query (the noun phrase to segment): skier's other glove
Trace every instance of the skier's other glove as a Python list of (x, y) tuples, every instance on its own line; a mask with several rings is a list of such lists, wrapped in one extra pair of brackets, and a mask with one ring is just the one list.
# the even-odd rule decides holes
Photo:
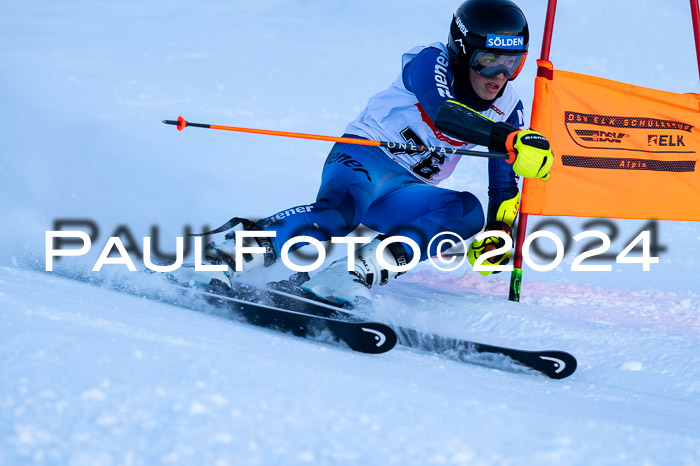
[(550, 175), (549, 171), (552, 165), (553, 157), (548, 140), (541, 134), (533, 130), (518, 130), (503, 122), (493, 124), (490, 148), (507, 152), (510, 156), (508, 162), (513, 164), (514, 172), (526, 178), (539, 178), (543, 180), (548, 179)]
[[(476, 240), (471, 243), (468, 252), (468, 259), (472, 267), (480, 256), (488, 251), (500, 248), (505, 245), (505, 241), (500, 236), (493, 236), (480, 240)], [(507, 265), (512, 257), (512, 253), (509, 251), (504, 254), (498, 255), (485, 260), (482, 265), (494, 264), (495, 265)], [(486, 224), (485, 231), (496, 230), (504, 231), (510, 236), (512, 236), (512, 228), (505, 223), (498, 221), (493, 221)], [(500, 273), (500, 271), (479, 271), (483, 276), (487, 276), (492, 273)]]

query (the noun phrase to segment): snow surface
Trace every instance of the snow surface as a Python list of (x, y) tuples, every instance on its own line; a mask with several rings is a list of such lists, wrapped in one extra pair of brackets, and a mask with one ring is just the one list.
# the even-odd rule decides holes
[[(700, 253), (700, 228), (692, 222), (659, 222), (659, 243), (667, 248), (649, 273), (632, 264), (613, 265), (613, 272), (570, 272), (577, 250), (568, 251), (562, 266), (546, 274), (525, 268), (522, 303), (507, 302), (507, 276), (483, 278), (467, 269), (441, 274), (426, 264), (376, 292), (374, 319), (456, 337), (526, 349), (562, 349), (578, 357), (578, 372), (562, 381), (464, 364), (399, 348), (380, 356), (369, 356), (240, 324), (209, 311), (195, 312), (108, 290), (110, 283), (127, 283), (168, 293), (162, 279), (128, 273), (123, 266), (107, 265), (100, 275), (106, 286), (96, 287), (44, 272), (44, 232), (58, 219), (92, 219), (101, 229), (89, 258), (62, 258), (58, 269), (88, 273), (110, 233), (125, 225), (138, 243), (156, 224), (162, 248), (168, 252), (185, 227), (214, 227), (233, 216), (261, 217), (314, 199), (328, 143), (192, 129), (180, 133), (160, 122), (180, 115), (197, 122), (338, 135), (370, 96), (386, 87), (398, 74), (400, 54), (413, 46), (445, 39), (455, 2), (418, 0), (409, 2), (271, 1), (266, 2), (0, 1), (1, 99), (0, 237), (0, 464), (502, 464), (700, 464), (700, 273), (694, 261)], [(551, 58), (555, 67), (675, 92), (699, 92), (688, 2), (615, 1), (572, 0), (559, 3)], [(515, 85), (527, 106), (531, 102), (546, 2), (522, 1), (532, 31), (531, 56)], [(485, 161), (465, 159), (445, 187), (470, 190), (486, 201)], [(614, 221), (620, 232), (611, 250), (619, 253), (645, 221)], [(588, 219), (562, 219), (574, 235)]]

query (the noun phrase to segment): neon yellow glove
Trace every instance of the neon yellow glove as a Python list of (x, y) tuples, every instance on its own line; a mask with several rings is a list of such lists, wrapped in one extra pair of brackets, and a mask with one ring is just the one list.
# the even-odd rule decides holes
[[(500, 205), (495, 216), (495, 220), (490, 221), (486, 226), (484, 231), (497, 230), (503, 231), (512, 237), (512, 228), (519, 210), (520, 200), (519, 192), (514, 198), (503, 201)], [(469, 247), (468, 252), (468, 259), (472, 267), (480, 256), (488, 251), (504, 246), (505, 242), (502, 237), (494, 236), (478, 241), (473, 241)], [(485, 262), (496, 265), (507, 265), (512, 257), (512, 253), (509, 251), (504, 254), (487, 259)], [(479, 271), (483, 276), (487, 276), (492, 273), (500, 273), (500, 271)]]
[(510, 133), (507, 137), (505, 146), (508, 153), (514, 158), (513, 167), (515, 173), (527, 178), (539, 178), (543, 180), (548, 179), (550, 175), (549, 171), (553, 162), (553, 155), (550, 149), (550, 145), (548, 140), (538, 132), (531, 130), (523, 130)]
[[(486, 252), (499, 248), (505, 245), (505, 241), (500, 236), (492, 236), (479, 241), (475, 240), (470, 244), (468, 252), (468, 260), (473, 267), (478, 258)], [(486, 259), (482, 264), (503, 265), (508, 264), (513, 254), (509, 251), (504, 254)], [(510, 236), (512, 231), (508, 225), (502, 222), (494, 221), (486, 225), (485, 231), (496, 230), (504, 231)], [(488, 271), (482, 270), (477, 272), (487, 277), (490, 273), (500, 273), (500, 271)]]

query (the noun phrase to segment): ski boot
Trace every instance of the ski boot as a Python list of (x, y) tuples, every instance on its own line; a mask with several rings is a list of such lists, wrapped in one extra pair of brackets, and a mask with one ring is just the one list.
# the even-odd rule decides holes
[(226, 271), (196, 271), (194, 264), (185, 264), (175, 271), (168, 273), (168, 279), (185, 286), (200, 285), (211, 286), (215, 284), (219, 288), (223, 285), (228, 288), (232, 288), (232, 279), (257, 268), (271, 266), (276, 260), (276, 253), (269, 238), (264, 237), (252, 238), (243, 238), (243, 247), (262, 247), (266, 251), (261, 254), (252, 254), (244, 253), (240, 270), (236, 270), (236, 251), (235, 232), (241, 230), (250, 231), (263, 230), (252, 221), (235, 217), (215, 230), (196, 235), (205, 236), (226, 232), (223, 242), (217, 243), (213, 241), (204, 246), (202, 252), (202, 265), (226, 265)]
[[(396, 278), (404, 272), (392, 272), (383, 268), (379, 263), (376, 256), (377, 248), (383, 237), (379, 236), (354, 252), (354, 270), (348, 272), (348, 258), (343, 258), (334, 262), (326, 269), (318, 273), (301, 286), (302, 289), (324, 300), (337, 305), (353, 307), (355, 305), (371, 301), (370, 288), (374, 285), (385, 285), (391, 277)], [(397, 265), (404, 265), (408, 263), (404, 247), (397, 243), (392, 243), (383, 250), (383, 258), (388, 264)]]

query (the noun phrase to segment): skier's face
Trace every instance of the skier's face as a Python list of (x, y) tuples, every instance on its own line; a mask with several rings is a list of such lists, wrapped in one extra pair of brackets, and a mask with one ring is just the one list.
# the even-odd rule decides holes
[(489, 78), (479, 75), (471, 67), (469, 70), (469, 78), (473, 89), (479, 97), (485, 100), (494, 100), (503, 87), (506, 83), (508, 79), (505, 73), (500, 73), (495, 76)]

